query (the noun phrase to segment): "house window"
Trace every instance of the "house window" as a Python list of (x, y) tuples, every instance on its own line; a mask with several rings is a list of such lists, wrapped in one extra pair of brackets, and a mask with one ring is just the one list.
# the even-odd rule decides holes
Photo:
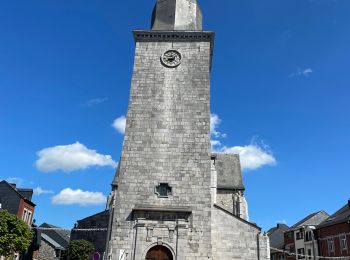
[(26, 209), (24, 209), (22, 217), (22, 220), (26, 223), (30, 225), (31, 224), (32, 212), (30, 210)]
[(313, 239), (312, 233), (313, 232), (310, 231), (306, 232), (305, 242), (306, 241), (312, 241), (313, 240), (312, 237)]
[(302, 259), (305, 258), (305, 249), (303, 248), (301, 248), (297, 250), (298, 258), (298, 259)]
[(28, 214), (28, 218), (27, 222), (30, 226), (31, 224), (32, 212), (29, 211)]
[(334, 242), (333, 238), (329, 238), (331, 239), (328, 239), (328, 249), (329, 253), (334, 253), (335, 251)]
[(304, 238), (304, 235), (302, 231), (300, 231), (296, 233), (296, 239), (299, 240), (300, 240)]
[(172, 187), (170, 187), (168, 183), (161, 183), (155, 188), (155, 192), (158, 196), (159, 197), (166, 198), (170, 195), (172, 195)]
[(61, 250), (60, 249), (56, 249), (55, 252), (55, 257), (61, 259)]
[(24, 222), (27, 216), (25, 215), (27, 215), (27, 211), (28, 210), (24, 209), (22, 217), (22, 219)]
[(346, 251), (347, 249), (347, 240), (346, 235), (342, 235), (340, 238), (340, 247), (342, 251)]
[(312, 253), (311, 249), (308, 249), (308, 259), (311, 259), (312, 257)]

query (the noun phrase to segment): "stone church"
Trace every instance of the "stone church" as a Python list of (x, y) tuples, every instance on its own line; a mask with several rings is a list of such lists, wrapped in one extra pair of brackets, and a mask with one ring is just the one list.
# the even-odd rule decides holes
[(125, 134), (122, 153), (108, 202), (110, 214), (106, 253), (107, 259), (120, 260), (206, 260), (253, 259), (264, 260), (269, 258), (269, 244), (267, 236), (261, 234), (261, 229), (253, 223), (249, 222), (239, 159), (237, 155), (211, 153), (210, 136), (210, 77), (214, 40), (214, 32), (202, 30), (202, 12), (196, 0), (157, 0), (152, 17), (152, 28), (148, 30), (137, 30), (133, 32), (136, 45), (135, 56)]

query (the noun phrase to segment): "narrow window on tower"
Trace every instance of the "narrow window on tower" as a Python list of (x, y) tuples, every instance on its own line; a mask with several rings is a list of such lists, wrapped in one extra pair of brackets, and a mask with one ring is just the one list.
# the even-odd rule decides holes
[(172, 187), (170, 187), (168, 183), (160, 183), (157, 187), (156, 185), (155, 192), (158, 196), (158, 197), (162, 198), (166, 198), (170, 195), (172, 195)]

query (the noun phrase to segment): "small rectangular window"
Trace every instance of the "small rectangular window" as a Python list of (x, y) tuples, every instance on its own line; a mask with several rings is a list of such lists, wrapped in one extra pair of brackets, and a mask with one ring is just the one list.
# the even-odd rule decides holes
[(28, 212), (28, 217), (27, 224), (31, 225), (31, 218), (32, 212)]
[(340, 237), (340, 246), (342, 251), (346, 251), (347, 249), (347, 239), (346, 235), (344, 235)]
[(298, 259), (302, 259), (305, 258), (305, 249), (303, 248), (301, 248), (297, 250), (298, 258)]
[(308, 259), (312, 259), (312, 253), (311, 249), (308, 249)]
[(300, 240), (304, 238), (303, 232), (299, 231), (301, 232), (297, 232), (296, 235), (296, 239), (299, 240)]
[(329, 253), (334, 253), (335, 249), (334, 246), (334, 242), (333, 238), (329, 238), (331, 239), (328, 239), (328, 249)]

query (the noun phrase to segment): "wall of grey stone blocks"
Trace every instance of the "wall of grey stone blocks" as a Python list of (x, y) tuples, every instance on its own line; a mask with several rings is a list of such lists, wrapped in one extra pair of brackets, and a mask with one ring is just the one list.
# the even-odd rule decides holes
[(258, 243), (260, 248), (259, 252), (261, 260), (269, 259), (268, 241), (268, 237), (262, 234), (259, 235), (260, 230), (257, 228), (243, 221), (216, 207), (213, 207), (212, 220), (212, 231), (213, 259), (225, 259), (230, 260), (234, 259), (241, 260), (258, 260)]
[[(113, 221), (112, 238), (111, 244), (114, 255), (119, 255), (118, 250), (125, 249), (130, 257), (133, 253), (135, 224), (131, 219), (132, 208), (137, 204), (147, 204), (163, 206), (187, 206), (192, 208), (193, 214), (191, 225), (188, 230), (181, 231), (179, 242), (183, 254), (178, 255), (178, 259), (206, 259), (211, 258), (211, 209), (210, 178), (211, 167), (210, 156), (210, 69), (211, 47), (209, 42), (137, 42), (136, 46), (134, 67), (123, 149), (120, 165), (120, 176), (117, 197), (116, 215)], [(182, 55), (182, 64), (176, 68), (165, 68), (160, 61), (161, 54), (170, 49), (178, 50)], [(167, 198), (158, 198), (154, 191), (159, 182), (167, 182), (172, 188), (172, 195)], [(146, 250), (151, 243), (139, 234), (137, 246)], [(135, 259), (141, 259), (138, 252)]]
[(55, 249), (50, 245), (43, 239), (41, 241), (41, 245), (39, 250), (39, 254), (37, 259), (40, 260), (52, 260), (59, 259), (55, 257)]

